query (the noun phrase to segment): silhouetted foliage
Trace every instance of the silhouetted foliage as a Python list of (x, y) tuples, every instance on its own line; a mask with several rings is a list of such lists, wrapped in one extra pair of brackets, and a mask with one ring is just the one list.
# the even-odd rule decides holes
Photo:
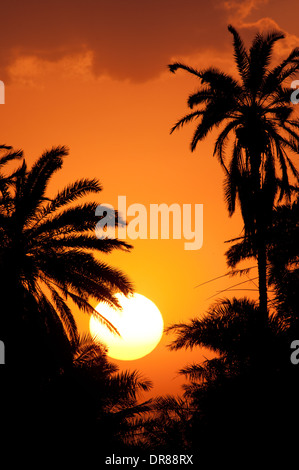
[[(90, 301), (104, 301), (111, 305), (118, 305), (113, 293), (120, 291), (126, 294), (132, 292), (132, 285), (124, 274), (99, 260), (99, 255), (118, 249), (130, 250), (131, 246), (118, 240), (95, 238), (95, 201), (76, 204), (79, 199), (101, 192), (100, 183), (95, 179), (80, 179), (51, 197), (47, 194), (48, 185), (53, 175), (61, 168), (67, 152), (66, 147), (58, 147), (46, 152), (28, 169), (22, 152), (0, 145), (0, 290), (3, 308), (0, 317), (0, 337), (7, 345), (7, 367), (0, 369), (2, 403), (0, 418), (4, 429), (12, 423), (14, 431), (6, 435), (7, 439), (40, 453), (47, 459), (51, 455), (60, 456), (63, 450), (69, 463), (81, 452), (102, 467), (103, 457), (114, 454), (146, 457), (150, 455), (193, 455), (196, 466), (237, 463), (239, 467), (251, 457), (257, 461), (279, 453), (283, 456), (290, 445), (296, 442), (296, 426), (299, 415), (297, 401), (299, 390), (299, 375), (290, 360), (290, 344), (299, 332), (298, 292), (299, 282), (298, 253), (299, 201), (291, 202), (291, 197), (298, 189), (299, 174), (288, 154), (299, 154), (299, 121), (294, 119), (289, 90), (283, 83), (299, 70), (299, 49), (295, 48), (285, 60), (270, 70), (269, 66), (274, 44), (285, 36), (277, 31), (256, 35), (248, 51), (234, 27), (228, 26), (233, 39), (235, 61), (240, 81), (212, 67), (201, 71), (177, 62), (169, 66), (172, 73), (181, 68), (200, 79), (201, 88), (188, 97), (188, 108), (200, 107), (178, 121), (172, 131), (199, 119), (191, 144), (191, 150), (213, 130), (221, 127), (213, 149), (225, 172), (225, 196), (230, 216), (239, 202), (246, 232), (226, 253), (228, 265), (234, 268), (238, 262), (252, 257), (258, 259), (260, 304), (247, 298), (220, 299), (206, 311), (188, 322), (171, 325), (165, 331), (176, 336), (168, 346), (172, 350), (208, 348), (211, 358), (187, 364), (178, 372), (186, 378), (182, 397), (169, 395), (146, 401), (141, 401), (141, 394), (150, 390), (153, 384), (137, 371), (120, 371), (116, 365), (108, 360), (106, 348), (88, 335), (80, 336), (73, 312), (74, 305), (89, 314), (94, 313), (116, 333), (115, 328), (94, 310)], [(267, 304), (267, 276), (274, 293), (270, 310)], [(295, 181), (293, 186), (289, 179), (290, 173)]]
[[(295, 335), (298, 330), (298, 287), (299, 289), (298, 266), (299, 253), (298, 249), (299, 205), (298, 198), (296, 201), (275, 207), (271, 226), (268, 230), (267, 237), (267, 252), (269, 280), (269, 284), (274, 290), (272, 305), (278, 315), (284, 319)], [(242, 239), (230, 247), (226, 253), (228, 265), (233, 268), (241, 261), (254, 257), (254, 248), (246, 239)]]
[[(139, 393), (151, 389), (151, 381), (142, 378), (137, 371), (118, 372), (118, 368), (108, 361), (105, 348), (88, 337), (80, 337), (73, 311), (74, 305), (88, 314), (94, 314), (117, 334), (116, 329), (92, 307), (91, 301), (104, 301), (111, 305), (119, 306), (114, 296), (115, 292), (132, 293), (132, 285), (123, 273), (101, 261), (98, 255), (118, 249), (129, 250), (132, 246), (116, 239), (97, 239), (95, 235), (95, 210), (99, 202), (76, 203), (82, 197), (100, 193), (101, 186), (97, 179), (82, 179), (70, 184), (53, 197), (47, 196), (47, 187), (53, 175), (60, 169), (67, 154), (66, 147), (58, 147), (46, 152), (28, 169), (24, 158), (21, 165), (5, 174), (3, 169), (23, 158), (22, 151), (14, 152), (10, 147), (2, 146), (3, 155), (0, 159), (0, 220), (0, 269), (1, 277), (0, 288), (2, 303), (0, 319), (0, 334), (6, 348), (6, 364), (1, 370), (1, 404), (1, 423), (5, 429), (13, 423), (24, 447), (32, 444), (50, 454), (62, 449), (70, 442), (74, 443), (80, 434), (80, 445), (83, 450), (93, 443), (101, 455), (116, 446), (126, 448), (126, 434), (130, 434), (133, 418), (151, 408), (151, 402), (139, 403)], [(53, 434), (57, 443), (53, 445)]]
[[(118, 366), (108, 360), (106, 348), (102, 345), (94, 342), (90, 336), (83, 336), (78, 339), (76, 344), (71, 345), (72, 359), (51, 384), (51, 388), (46, 389), (48, 399), (52, 404), (52, 410), (49, 416), (50, 421), (53, 425), (57, 419), (64, 428), (63, 432), (67, 431), (69, 437), (75, 439), (79, 429), (88, 429), (88, 434), (80, 437), (80, 445), (86, 448), (95, 447), (99, 456), (109, 453), (118, 448), (125, 448), (127, 438), (130, 434), (132, 418), (151, 409), (151, 401), (139, 402), (140, 393), (148, 391), (152, 386), (151, 382), (143, 377), (136, 371), (118, 371)], [(64, 396), (68, 397), (67, 401), (60, 399)]]
[[(267, 236), (267, 228), (271, 225), (272, 215), (275, 200), (290, 199), (292, 187), (289, 181), (289, 172), (298, 182), (299, 174), (287, 152), (299, 155), (299, 119), (292, 117), (294, 109), (290, 99), (290, 89), (285, 87), (285, 81), (299, 71), (299, 48), (293, 49), (285, 60), (271, 69), (269, 65), (275, 43), (284, 38), (284, 34), (275, 31), (263, 34), (257, 33), (248, 51), (237, 31), (230, 25), (228, 29), (233, 36), (234, 56), (240, 79), (239, 81), (214, 67), (198, 70), (180, 63), (173, 63), (169, 67), (172, 72), (182, 69), (196, 76), (201, 81), (201, 88), (189, 96), (187, 103), (190, 109), (199, 106), (197, 110), (186, 115), (173, 126), (171, 132), (193, 121), (198, 121), (191, 143), (191, 150), (195, 151), (197, 144), (201, 141), (213, 130), (222, 126), (214, 146), (214, 153), (225, 171), (225, 197), (230, 217), (235, 212), (236, 202), (240, 204), (245, 230), (245, 238), (255, 245), (254, 254), (258, 259), (260, 306), (265, 322), (267, 314), (266, 240)], [(230, 157), (228, 162), (227, 147), (230, 141)]]
[[(59, 349), (59, 342), (75, 341), (78, 335), (77, 327), (70, 306), (70, 301), (85, 312), (95, 314), (113, 330), (112, 325), (91, 307), (90, 300), (103, 301), (113, 305), (118, 305), (113, 293), (120, 291), (128, 295), (132, 290), (131, 283), (123, 273), (99, 260), (95, 253), (108, 253), (115, 249), (129, 250), (130, 246), (121, 241), (109, 239), (97, 239), (94, 232), (96, 223), (95, 212), (98, 202), (73, 203), (87, 195), (100, 193), (101, 184), (95, 179), (81, 179), (61, 190), (53, 197), (48, 197), (46, 193), (48, 184), (53, 175), (61, 169), (67, 150), (62, 146), (46, 152), (28, 169), (25, 161), (10, 177), (5, 179), (0, 202), (1, 226), (0, 231), (1, 245), (0, 250), (1, 296), (10, 307), (3, 311), (0, 318), (2, 338), (7, 343), (7, 364), (13, 361), (14, 351), (19, 343), (27, 353), (26, 362), (36, 359), (29, 358), (30, 345), (38, 336), (44, 341), (48, 335), (57, 336), (57, 343), (55, 347)], [(16, 363), (20, 362), (19, 354), (16, 350)], [(33, 349), (36, 358), (36, 344)]]
[[(286, 425), (299, 416), (296, 404), (296, 396), (299, 391), (299, 377), (290, 361), (290, 334), (287, 323), (278, 315), (269, 315), (267, 330), (259, 321), (259, 309), (254, 302), (244, 299), (234, 299), (217, 302), (204, 316), (195, 319), (186, 324), (171, 325), (167, 332), (175, 332), (176, 338), (170, 345), (171, 349), (191, 348), (204, 346), (215, 353), (215, 357), (206, 360), (202, 363), (189, 364), (179, 372), (188, 378), (184, 394), (193, 412), (190, 421), (190, 440), (193, 451), (197, 450), (203, 461), (211, 463), (222, 460), (226, 462), (250, 454), (256, 457), (266, 457), (270, 445), (272, 450), (276, 445), (285, 446), (288, 438), (291, 442), (292, 436), (286, 434)], [(233, 447), (233, 453), (228, 457), (227, 450)], [(218, 455), (213, 455), (213, 449), (217, 449)]]

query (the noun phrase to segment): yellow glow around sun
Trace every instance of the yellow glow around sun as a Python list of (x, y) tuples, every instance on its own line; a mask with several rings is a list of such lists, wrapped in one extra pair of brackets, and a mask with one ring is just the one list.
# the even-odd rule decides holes
[(163, 319), (161, 313), (153, 302), (141, 294), (135, 293), (127, 297), (122, 294), (115, 294), (122, 309), (115, 309), (104, 303), (97, 304), (96, 310), (116, 327), (121, 336), (119, 336), (112, 332), (93, 315), (90, 319), (90, 331), (93, 337), (105, 344), (108, 348), (108, 356), (115, 359), (126, 360), (133, 360), (143, 357), (151, 352), (158, 345), (163, 333)]

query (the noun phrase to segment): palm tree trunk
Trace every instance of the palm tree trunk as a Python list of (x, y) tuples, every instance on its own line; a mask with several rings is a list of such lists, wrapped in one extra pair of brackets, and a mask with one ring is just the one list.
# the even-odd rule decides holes
[(259, 306), (262, 318), (266, 326), (268, 318), (267, 297), (267, 255), (266, 230), (265, 219), (263, 218), (263, 214), (260, 213), (257, 219), (256, 239), (258, 270), (259, 297)]
[(260, 241), (258, 244), (257, 254), (258, 268), (259, 293), (259, 306), (262, 316), (266, 321), (268, 317), (267, 304), (267, 283), (266, 260), (266, 245), (264, 241)]
[(254, 142), (252, 148), (249, 153), (251, 157), (250, 160), (253, 183), (253, 197), (255, 217), (255, 230), (256, 250), (258, 266), (259, 296), (259, 306), (263, 323), (266, 325), (268, 320), (267, 297), (267, 247), (266, 236), (267, 220), (269, 219), (269, 215), (265, 206), (264, 194), (262, 188), (262, 176), (261, 169), (262, 155), (258, 145), (256, 149), (257, 142)]
[(268, 353), (267, 349), (268, 327), (268, 319), (267, 296), (267, 248), (265, 224), (263, 223), (259, 223), (256, 229), (256, 248), (257, 252), (258, 274), (259, 300), (260, 322), (259, 326), (257, 329), (255, 339), (256, 344), (255, 347), (256, 355), (254, 358), (254, 367), (257, 373), (262, 378), (266, 367), (267, 369)]

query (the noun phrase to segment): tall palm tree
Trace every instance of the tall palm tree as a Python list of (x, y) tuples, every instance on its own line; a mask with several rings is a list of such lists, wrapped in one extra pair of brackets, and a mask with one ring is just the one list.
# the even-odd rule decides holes
[[(65, 147), (57, 147), (47, 151), (28, 169), (25, 159), (12, 178), (2, 188), (2, 195), (0, 199), (0, 273), (1, 279), (0, 288), (2, 303), (11, 306), (1, 312), (0, 325), (1, 339), (11, 343), (21, 341), (29, 351), (31, 339), (38, 337), (41, 345), (53, 334), (57, 340), (56, 349), (67, 340), (76, 341), (78, 333), (70, 302), (85, 312), (97, 315), (111, 329), (115, 330), (114, 326), (98, 314), (91, 305), (92, 301), (104, 301), (112, 305), (118, 305), (113, 293), (120, 291), (126, 294), (132, 292), (132, 285), (125, 275), (116, 269), (99, 260), (98, 253), (109, 253), (115, 249), (130, 250), (129, 245), (116, 239), (97, 239), (95, 235), (95, 212), (98, 202), (74, 203), (85, 196), (99, 193), (102, 187), (97, 179), (80, 179), (61, 190), (53, 197), (46, 196), (47, 188), (51, 178), (62, 167), (63, 161), (68, 152)], [(7, 355), (7, 363), (13, 355), (12, 347)], [(16, 361), (21, 360), (17, 354)]]
[[(240, 79), (239, 80), (213, 67), (199, 70), (177, 62), (169, 65), (171, 72), (182, 69), (196, 76), (201, 81), (201, 88), (190, 95), (187, 102), (190, 109), (199, 106), (196, 110), (186, 115), (173, 126), (171, 132), (193, 121), (198, 121), (191, 143), (191, 151), (195, 150), (197, 146), (212, 130), (222, 126), (214, 146), (214, 153), (225, 171), (225, 196), (230, 217), (234, 212), (238, 201), (244, 222), (245, 236), (253, 238), (259, 271), (259, 295), (260, 309), (266, 323), (267, 313), (266, 233), (271, 220), (271, 215), (275, 200), (289, 199), (291, 194), (290, 173), (298, 182), (299, 174), (287, 152), (299, 155), (299, 120), (292, 116), (294, 110), (290, 98), (290, 89), (285, 87), (284, 82), (299, 70), (299, 48), (293, 49), (285, 60), (273, 68), (269, 67), (274, 44), (285, 36), (278, 32), (256, 35), (248, 51), (237, 31), (230, 25), (228, 29), (233, 36), (234, 56)], [(226, 148), (230, 141), (230, 157), (228, 158)]]

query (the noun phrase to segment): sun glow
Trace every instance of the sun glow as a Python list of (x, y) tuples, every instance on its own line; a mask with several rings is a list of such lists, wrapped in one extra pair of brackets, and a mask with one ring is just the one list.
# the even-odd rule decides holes
[(153, 351), (161, 339), (163, 332), (163, 319), (159, 310), (153, 302), (141, 294), (135, 293), (127, 297), (122, 294), (115, 294), (122, 309), (115, 309), (103, 303), (97, 305), (96, 310), (116, 327), (121, 336), (112, 332), (93, 315), (90, 319), (90, 332), (95, 339), (105, 344), (108, 348), (108, 356), (115, 359), (126, 360), (133, 360), (143, 357)]

